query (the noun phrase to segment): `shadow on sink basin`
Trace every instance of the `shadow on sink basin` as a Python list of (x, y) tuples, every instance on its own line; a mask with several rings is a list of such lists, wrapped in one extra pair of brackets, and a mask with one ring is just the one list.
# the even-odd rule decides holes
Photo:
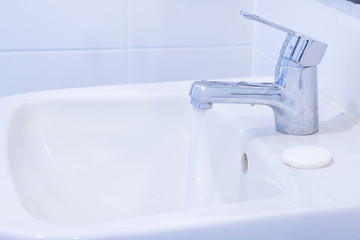
[[(10, 128), (8, 149), (10, 165), (16, 187), (24, 208), (31, 216), (46, 222), (66, 224), (96, 222), (186, 210), (190, 207), (185, 204), (189, 191), (186, 187), (188, 164), (188, 149), (191, 136), (191, 121), (192, 109), (187, 96), (164, 96), (160, 94), (155, 97), (137, 96), (130, 98), (99, 99), (95, 101), (90, 99), (50, 100), (32, 104), (25, 104), (15, 112)], [(232, 107), (219, 106), (205, 114), (203, 130), (200, 136), (196, 167), (194, 178), (192, 202), (191, 208), (203, 208), (273, 197), (286, 192), (266, 163), (249, 164), (249, 171), (245, 176), (242, 171), (241, 160), (244, 150), (243, 146), (242, 125), (228, 113)], [(246, 110), (248, 106), (241, 106)]]

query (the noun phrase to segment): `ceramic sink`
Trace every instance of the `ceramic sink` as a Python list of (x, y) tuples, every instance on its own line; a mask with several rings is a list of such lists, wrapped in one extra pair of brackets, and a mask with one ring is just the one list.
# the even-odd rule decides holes
[[(320, 103), (320, 133), (309, 136), (290, 136), (275, 132), (272, 110), (264, 106), (220, 104), (205, 113), (193, 110), (188, 94), (191, 82), (176, 82), (83, 88), (32, 93), (0, 98), (0, 192), (0, 239), (240, 239), (265, 239), (271, 236), (277, 239), (309, 239), (313, 236), (323, 236), (327, 239), (356, 239), (360, 232), (357, 226), (360, 222), (360, 180), (358, 176), (360, 149), (360, 126), (333, 108), (325, 100)], [(318, 145), (331, 150), (333, 158), (332, 163), (324, 168), (303, 170), (291, 168), (282, 162), (281, 155), (285, 148), (298, 145)], [(239, 79), (258, 82), (259, 78)], [(309, 230), (308, 226), (317, 226)]]

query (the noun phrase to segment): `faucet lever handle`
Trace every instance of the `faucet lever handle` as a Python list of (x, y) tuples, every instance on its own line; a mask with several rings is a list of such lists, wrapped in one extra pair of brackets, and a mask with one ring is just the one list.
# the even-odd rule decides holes
[(269, 21), (262, 18), (256, 15), (249, 13), (245, 11), (241, 10), (240, 13), (243, 16), (248, 19), (257, 21), (287, 33), (288, 35), (284, 43), (279, 56), (306, 67), (314, 66), (318, 65), (321, 61), (324, 55), (327, 48), (327, 44), (321, 42), (305, 35), (299, 33), (292, 30)]
[(291, 30), (287, 28), (277, 24), (264, 19), (256, 15), (249, 13), (245, 11), (241, 10), (240, 13), (243, 16), (248, 19), (257, 21), (282, 31), (292, 35), (294, 35), (296, 34), (295, 31)]

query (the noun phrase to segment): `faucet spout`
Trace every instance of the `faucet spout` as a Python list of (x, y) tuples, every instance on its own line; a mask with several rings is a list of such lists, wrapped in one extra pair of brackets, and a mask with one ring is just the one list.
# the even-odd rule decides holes
[(202, 109), (210, 109), (214, 103), (230, 103), (267, 105), (284, 109), (287, 107), (280, 103), (285, 97), (283, 89), (274, 83), (250, 83), (242, 81), (243, 82), (231, 82), (209, 81), (201, 80), (203, 81), (196, 81), (193, 83), (189, 93), (191, 97), (191, 104), (196, 107)]
[(317, 82), (317, 66), (304, 68), (302, 67), (284, 66), (282, 61), (277, 65), (276, 72), (275, 83), (256, 83), (238, 82), (200, 81), (195, 81), (190, 90), (191, 103), (194, 107), (202, 109), (211, 109), (214, 103), (228, 103), (249, 104), (253, 105), (257, 104), (270, 106), (274, 113), (276, 130), (282, 133), (294, 135), (306, 135), (315, 133), (319, 130), (318, 115)]

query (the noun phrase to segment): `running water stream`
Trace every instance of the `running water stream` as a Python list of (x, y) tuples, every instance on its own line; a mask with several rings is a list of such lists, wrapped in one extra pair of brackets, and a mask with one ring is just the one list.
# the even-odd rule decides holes
[(185, 209), (190, 209), (193, 207), (194, 197), (194, 191), (196, 179), (197, 159), (199, 144), (201, 134), (203, 125), (203, 121), (206, 110), (200, 109), (194, 107), (191, 117), (191, 129), (189, 142), (188, 153), (188, 164), (186, 180), (186, 186), (185, 205)]

